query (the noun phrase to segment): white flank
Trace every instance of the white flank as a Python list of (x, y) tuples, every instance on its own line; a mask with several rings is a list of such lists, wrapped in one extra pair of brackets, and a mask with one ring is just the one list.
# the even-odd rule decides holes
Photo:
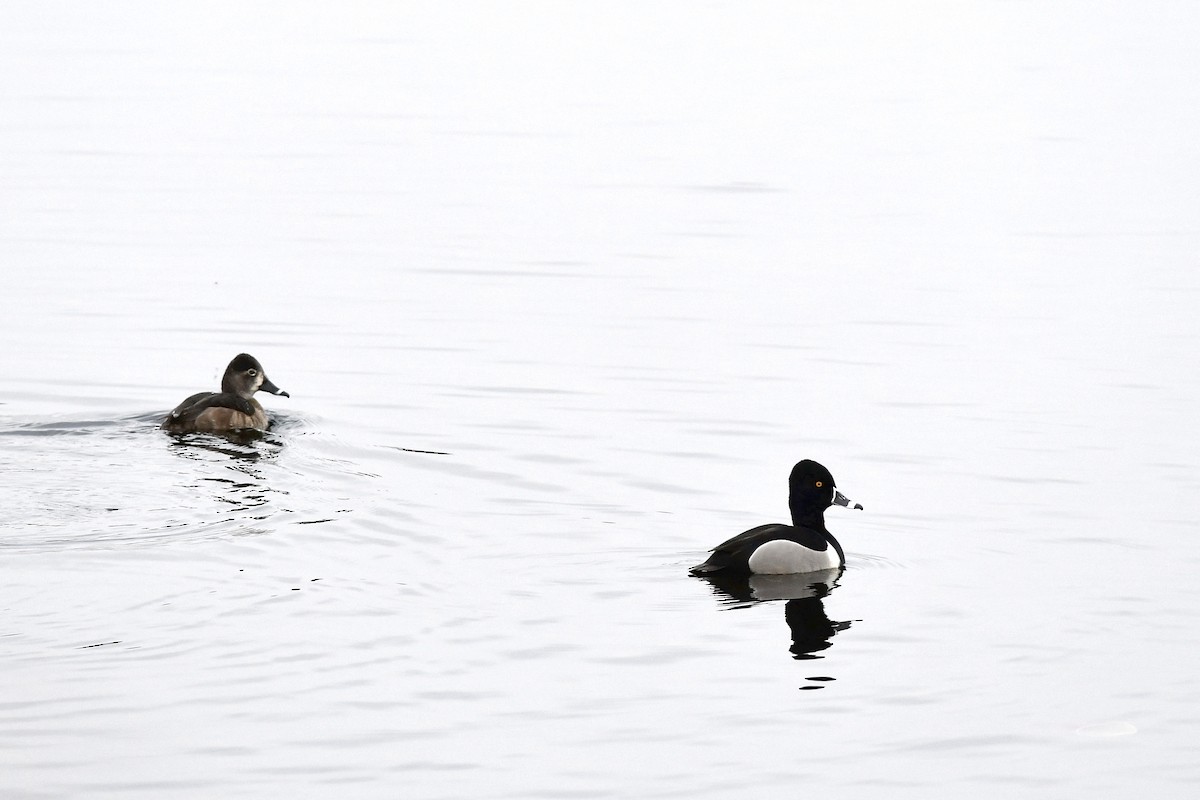
[(791, 541), (779, 539), (768, 542), (757, 548), (750, 557), (748, 562), (751, 572), (755, 574), (794, 574), (835, 568), (839, 566), (837, 552), (831, 546), (822, 551), (815, 551)]

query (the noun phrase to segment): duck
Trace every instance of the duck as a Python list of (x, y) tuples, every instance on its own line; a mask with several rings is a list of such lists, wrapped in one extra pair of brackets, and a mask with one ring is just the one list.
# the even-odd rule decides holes
[(227, 433), (244, 430), (265, 431), (270, 423), (263, 406), (252, 396), (258, 391), (265, 391), (278, 396), (290, 397), (289, 393), (279, 388), (268, 378), (259, 361), (249, 354), (240, 353), (228, 364), (222, 378), (220, 392), (199, 392), (188, 397), (166, 416), (160, 428), (171, 433)]
[(807, 573), (833, 569), (838, 571), (846, 564), (843, 548), (825, 526), (824, 511), (833, 505), (862, 510), (862, 505), (851, 501), (839, 491), (829, 470), (817, 462), (805, 459), (795, 464), (789, 476), (789, 503), (793, 525), (773, 523), (754, 527), (714, 547), (706, 561), (689, 569), (690, 575), (704, 577), (746, 578), (752, 575), (781, 575)]

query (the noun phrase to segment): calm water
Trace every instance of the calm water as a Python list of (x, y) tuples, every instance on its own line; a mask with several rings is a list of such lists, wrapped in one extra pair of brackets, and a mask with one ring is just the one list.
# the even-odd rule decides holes
[[(5, 798), (417, 797), (452, 798), (797, 797), (1190, 797), (1200, 776), (1197, 757), (1200, 473), (1197, 179), (1200, 123), (1193, 6), (1099, 8), (1093, 4), (934, 3), (900, 6), (672, 4), (204, 4), (9, 5), (0, 14), (0, 562), (0, 788)], [(865, 512), (829, 511), (850, 563), (814, 586), (769, 582), (729, 593), (685, 574), (710, 546), (755, 523), (786, 520), (786, 473), (800, 457), (823, 461)], [(160, 434), (157, 421), (187, 393), (214, 388), (228, 359), (246, 349), (292, 398), (264, 397), (277, 427), (250, 445)]]

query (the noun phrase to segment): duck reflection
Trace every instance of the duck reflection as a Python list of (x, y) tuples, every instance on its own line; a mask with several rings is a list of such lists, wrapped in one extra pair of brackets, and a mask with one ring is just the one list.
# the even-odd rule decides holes
[(260, 448), (260, 444), (279, 446), (268, 434), (250, 429), (218, 433), (203, 433), (169, 434), (173, 440), (172, 447), (182, 457), (196, 459), (201, 457), (200, 450), (249, 461), (255, 461), (265, 456), (270, 457), (275, 454), (265, 448)]
[(792, 645), (789, 649), (795, 659), (802, 660), (823, 658), (818, 653), (831, 647), (833, 635), (851, 627), (852, 621), (832, 621), (824, 610), (823, 600), (835, 587), (844, 569), (837, 568), (815, 572), (781, 575), (758, 575), (736, 578), (713, 575), (697, 576), (710, 584), (715, 594), (726, 603), (731, 605), (748, 606), (756, 603), (784, 600), (784, 618), (791, 632)]
[(215, 500), (230, 511), (241, 512), (260, 510), (270, 502), (270, 495), (279, 493), (270, 489), (262, 470), (264, 464), (276, 458), (283, 446), (283, 440), (269, 433), (248, 430), (213, 434), (208, 433), (172, 435), (171, 450), (182, 458), (207, 464), (218, 469), (212, 474), (194, 476), (197, 488), (203, 485), (211, 488)]

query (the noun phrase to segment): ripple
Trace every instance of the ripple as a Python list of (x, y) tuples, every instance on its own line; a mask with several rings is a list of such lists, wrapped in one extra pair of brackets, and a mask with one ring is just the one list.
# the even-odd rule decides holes
[(850, 570), (865, 569), (880, 569), (907, 568), (906, 564), (896, 560), (882, 556), (853, 552), (847, 552), (846, 568)]
[(332, 501), (320, 487), (347, 469), (338, 460), (317, 454), (303, 417), (279, 416), (271, 432), (238, 440), (203, 434), (174, 436), (158, 431), (159, 413), (99, 419), (56, 419), (0, 424), (0, 435), (7, 443), (0, 455), (0, 477), (7, 489), (6, 511), (10, 521), (0, 533), (0, 549), (26, 551), (122, 547), (266, 533), (285, 521), (292, 524), (316, 524), (333, 519), (347, 510)]
[(1130, 723), (1123, 721), (1112, 721), (1081, 726), (1074, 731), (1076, 735), (1083, 737), (1098, 738), (1109, 738), (1134, 734), (1138, 732), (1137, 727)]

